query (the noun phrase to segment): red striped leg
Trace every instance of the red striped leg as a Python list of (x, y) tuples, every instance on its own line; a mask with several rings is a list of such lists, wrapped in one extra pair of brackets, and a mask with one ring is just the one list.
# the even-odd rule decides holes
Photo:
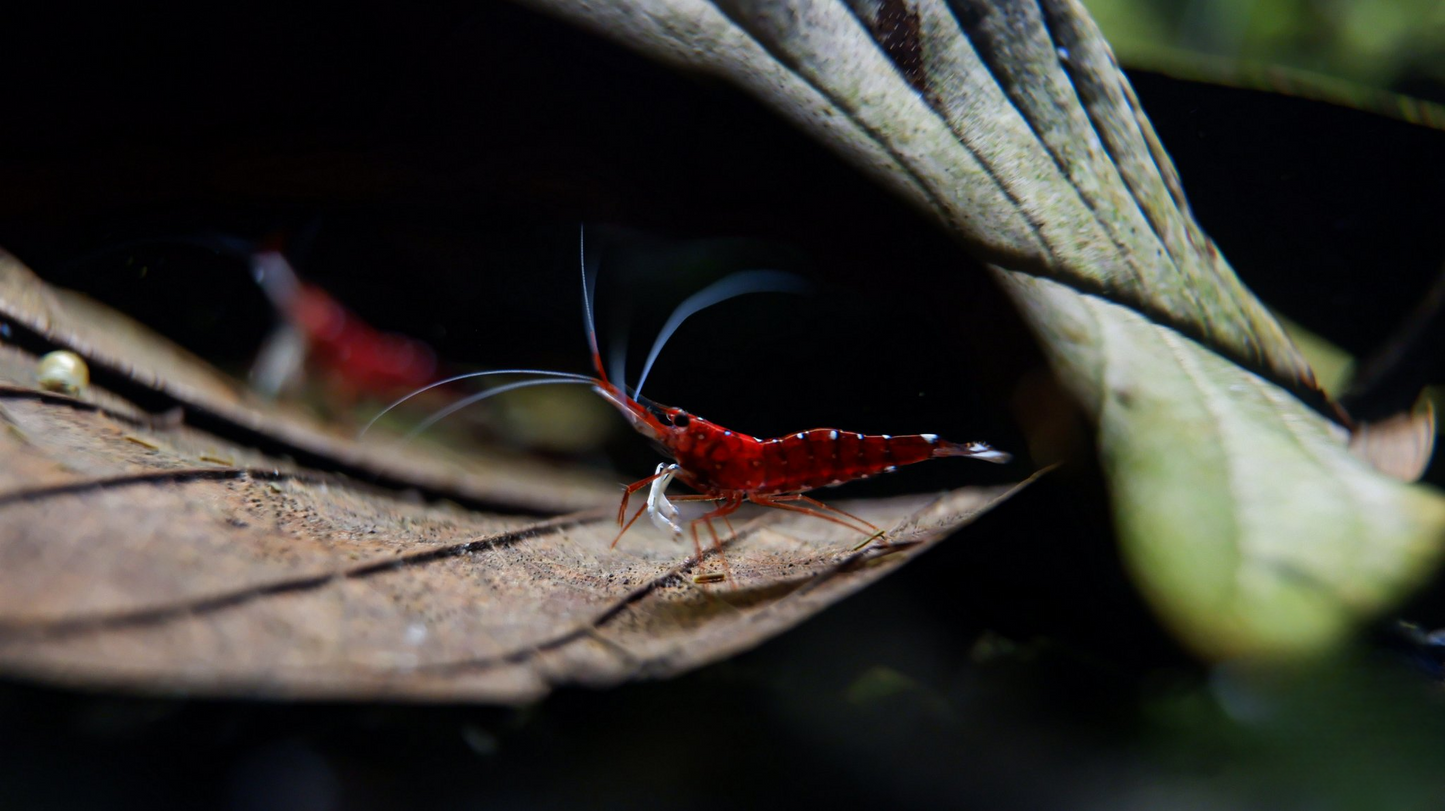
[[(691, 521), (690, 526), (698, 562), (702, 561), (702, 553), (697, 531), (697, 525), (701, 523), (705, 525), (713, 540), (713, 547), (722, 563), (730, 581), (736, 584), (731, 568), (723, 552), (722, 543), (712, 523), (713, 518), (722, 518), (726, 521), (726, 517), (737, 510), (743, 502), (743, 498), (739, 496), (725, 497), (724, 502), (717, 508)], [(706, 500), (711, 497), (704, 497), (693, 500)]]
[[(837, 508), (829, 506), (817, 500), (802, 494), (784, 494), (775, 496), (751, 496), (750, 500), (759, 505), (796, 512), (820, 518), (865, 534), (875, 534), (880, 531), (878, 527), (859, 517)], [(801, 506), (791, 502), (805, 501), (813, 507)]]

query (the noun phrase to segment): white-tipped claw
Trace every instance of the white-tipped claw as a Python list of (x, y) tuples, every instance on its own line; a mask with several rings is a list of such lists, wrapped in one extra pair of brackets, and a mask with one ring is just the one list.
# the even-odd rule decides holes
[(666, 489), (679, 467), (675, 464), (660, 463), (656, 470), (657, 478), (652, 482), (646, 502), (649, 518), (659, 529), (681, 535), (682, 529), (679, 520), (679, 513), (676, 507), (665, 495)]

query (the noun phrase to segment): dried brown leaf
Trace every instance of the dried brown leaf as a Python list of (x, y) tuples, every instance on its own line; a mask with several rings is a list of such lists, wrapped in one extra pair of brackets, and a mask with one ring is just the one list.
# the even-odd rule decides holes
[[(814, 518), (772, 511), (740, 512), (725, 555), (693, 560), (692, 547), (641, 524), (613, 549), (616, 490), (576, 471), (491, 459), (446, 466), (424, 456), (349, 442), (300, 417), (259, 404), (199, 362), (97, 305), (58, 297), (12, 260), (0, 262), (0, 312), (20, 344), (63, 346), (84, 355), (110, 378), (179, 408), (159, 417), (98, 386), (71, 398), (34, 388), (35, 350), (0, 344), (0, 669), (73, 684), (257, 695), (517, 702), (535, 698), (557, 684), (609, 685), (628, 679), (671, 675), (756, 645), (901, 565), (1013, 492), (1018, 485), (846, 504), (848, 509), (889, 530), (882, 541), (858, 550), (859, 534)], [(390, 482), (418, 475), (418, 490), (522, 509), (584, 506), (585, 510), (547, 519), (487, 512), (365, 481), (367, 475)], [(251, 436), (306, 455), (306, 465), (264, 452), (242, 440)]]
[(1422, 400), (1421, 407), (1373, 422), (1359, 424), (1350, 436), (1349, 447), (1354, 454), (1368, 462), (1377, 470), (1401, 481), (1412, 482), (1419, 480), (1427, 468), (1435, 447), (1436, 417), (1433, 405), (1429, 400)]

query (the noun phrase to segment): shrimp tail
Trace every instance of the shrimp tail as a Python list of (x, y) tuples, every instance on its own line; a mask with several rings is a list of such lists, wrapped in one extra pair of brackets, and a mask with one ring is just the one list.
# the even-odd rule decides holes
[(932, 454), (934, 458), (943, 457), (971, 457), (999, 464), (1003, 464), (1012, 460), (1012, 454), (997, 450), (985, 442), (975, 442), (957, 443), (945, 441), (936, 441)]

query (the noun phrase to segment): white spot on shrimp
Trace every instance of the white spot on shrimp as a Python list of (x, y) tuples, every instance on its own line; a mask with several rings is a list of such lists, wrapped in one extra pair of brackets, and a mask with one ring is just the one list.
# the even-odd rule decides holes
[(829, 440), (837, 440), (840, 433), (836, 430), (831, 430), (829, 436)]
[(921, 434), (920, 436), (926, 441), (931, 444), (935, 444), (938, 440), (938, 436), (935, 434)]
[(411, 645), (419, 645), (428, 637), (428, 631), (427, 627), (424, 623), (418, 622), (413, 622), (406, 627), (404, 634), (404, 638), (405, 642)]

